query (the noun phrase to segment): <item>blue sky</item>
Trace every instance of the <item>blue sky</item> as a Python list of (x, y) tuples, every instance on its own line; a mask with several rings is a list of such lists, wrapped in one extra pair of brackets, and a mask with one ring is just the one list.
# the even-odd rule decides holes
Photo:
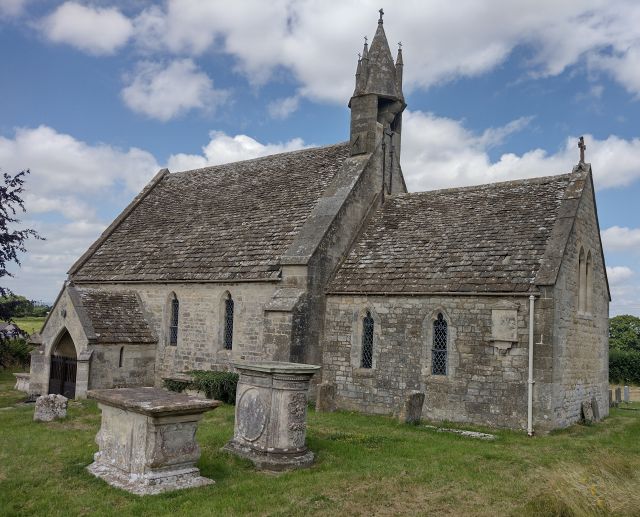
[[(380, 5), (369, 1), (276, 0), (208, 1), (92, 1), (0, 0), (0, 59), (4, 76), (0, 84), (0, 169), (10, 172), (31, 168), (26, 194), (27, 210), (22, 222), (38, 229), (48, 240), (30, 243), (22, 265), (7, 283), (14, 291), (36, 299), (53, 301), (67, 269), (161, 166), (176, 171), (348, 139), (348, 100), (353, 89), (355, 67), (365, 34), (372, 38)], [(568, 172), (578, 159), (577, 137), (585, 134), (588, 161), (593, 165), (600, 221), (613, 297), (611, 312), (640, 315), (640, 133), (637, 122), (640, 109), (640, 2), (621, 0), (457, 1), (400, 1), (386, 6), (385, 27), (392, 48), (402, 39), (405, 65), (405, 93), (408, 105), (403, 126), (402, 165), (410, 190), (414, 191)]]

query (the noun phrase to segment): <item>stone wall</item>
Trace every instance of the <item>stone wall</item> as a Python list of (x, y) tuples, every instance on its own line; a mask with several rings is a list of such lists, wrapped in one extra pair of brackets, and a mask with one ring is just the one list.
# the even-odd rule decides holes
[[(272, 359), (273, 350), (265, 348), (263, 341), (264, 309), (278, 287), (277, 283), (259, 282), (231, 284), (212, 283), (208, 284), (132, 284), (112, 285), (96, 284), (91, 287), (114, 290), (123, 289), (136, 291), (141, 298), (149, 325), (159, 338), (157, 349), (155, 369), (155, 385), (161, 385), (163, 378), (179, 372), (196, 369), (228, 369), (230, 361), (241, 359), (251, 360)], [(229, 350), (224, 349), (223, 342), (224, 318), (224, 303), (227, 293), (231, 293), (234, 303), (233, 349)], [(174, 292), (179, 300), (179, 322), (177, 346), (170, 345), (168, 332), (170, 303)]]
[[(132, 344), (130, 345), (100, 345), (92, 346), (92, 351), (89, 384), (89, 389), (105, 389), (125, 387), (154, 386), (154, 375), (155, 371), (156, 349), (156, 344)], [(122, 349), (122, 364), (119, 363)]]
[[(553, 364), (554, 390), (553, 403), (553, 414), (556, 427), (564, 427), (580, 420), (581, 404), (595, 396), (602, 416), (608, 415), (608, 322), (609, 302), (591, 182), (587, 179), (574, 226), (569, 238), (554, 291), (555, 301), (554, 312), (555, 326)], [(593, 272), (591, 286), (591, 309), (581, 313), (578, 306), (579, 252), (582, 246), (586, 252), (591, 249)]]
[[(335, 384), (338, 407), (372, 413), (390, 414), (400, 411), (406, 395), (415, 390), (426, 393), (422, 416), (430, 419), (456, 421), (524, 429), (527, 421), (528, 333), (529, 301), (526, 297), (479, 296), (421, 296), (417, 297), (351, 296), (328, 296), (322, 381)], [(431, 370), (433, 331), (433, 322), (441, 311), (448, 324), (448, 362), (447, 375), (433, 375)], [(372, 369), (360, 368), (362, 333), (362, 319), (369, 309), (375, 323)], [(495, 314), (501, 314), (505, 311), (514, 318), (514, 341), (499, 341), (492, 338), (511, 339), (497, 334)], [(541, 378), (536, 390), (549, 392)], [(539, 406), (538, 394), (534, 390), (534, 407)], [(544, 314), (536, 312), (536, 319), (541, 320)], [(536, 334), (536, 341), (542, 341), (541, 335)], [(537, 408), (538, 413), (544, 412), (545, 408)]]

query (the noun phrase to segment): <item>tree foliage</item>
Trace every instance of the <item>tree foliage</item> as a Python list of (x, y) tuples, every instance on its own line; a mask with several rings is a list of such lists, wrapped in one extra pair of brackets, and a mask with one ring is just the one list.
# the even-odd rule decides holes
[(610, 319), (609, 328), (609, 346), (611, 350), (630, 351), (640, 352), (640, 318), (629, 315), (621, 315)]
[[(2, 278), (13, 276), (7, 269), (12, 263), (20, 266), (19, 254), (26, 252), (25, 242), (30, 238), (42, 239), (34, 229), (16, 229), (15, 227), (19, 222), (17, 215), (20, 211), (25, 212), (24, 202), (22, 198), (23, 187), (28, 170), (24, 170), (14, 175), (3, 173), (3, 182), (0, 182), (0, 298), (0, 321), (10, 321), (13, 314), (21, 302), (19, 298), (13, 296), (9, 289), (2, 285)], [(0, 344), (6, 339), (0, 334)]]

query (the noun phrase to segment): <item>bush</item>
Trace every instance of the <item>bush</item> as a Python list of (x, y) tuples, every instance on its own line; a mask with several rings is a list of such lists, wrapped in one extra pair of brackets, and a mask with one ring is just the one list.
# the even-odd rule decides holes
[(618, 383), (630, 383), (640, 385), (640, 352), (631, 350), (623, 351), (624, 350), (611, 349), (609, 353), (609, 378), (611, 382)]
[(0, 368), (19, 367), (24, 368), (28, 368), (30, 364), (30, 354), (32, 350), (32, 346), (28, 345), (25, 339), (12, 339), (8, 340), (0, 340)]
[(219, 400), (228, 404), (235, 404), (237, 386), (239, 375), (231, 372), (215, 371), (195, 370), (188, 373), (193, 377), (191, 381), (186, 380), (168, 379), (164, 380), (164, 386), (171, 391), (181, 392), (187, 389), (191, 389), (201, 391), (205, 393), (207, 398)]

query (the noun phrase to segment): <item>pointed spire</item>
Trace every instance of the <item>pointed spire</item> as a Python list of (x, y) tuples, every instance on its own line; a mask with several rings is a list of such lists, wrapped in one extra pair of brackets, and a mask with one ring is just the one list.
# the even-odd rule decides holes
[(368, 60), (368, 56), (369, 52), (368, 47), (368, 40), (367, 36), (364, 36), (364, 45), (362, 55), (362, 59), (364, 59)]
[(401, 99), (404, 99), (403, 92), (402, 84), (403, 78), (403, 61), (402, 46), (402, 42), (398, 42), (398, 49), (396, 61), (395, 65), (396, 79), (396, 89), (399, 94)]
[(402, 42), (398, 42), (398, 49), (396, 61), (396, 67), (401, 66), (403, 66), (402, 44)]
[(368, 52), (368, 74), (366, 87), (365, 89), (366, 93), (374, 93), (383, 97), (393, 99), (401, 99), (401, 96), (397, 90), (396, 81), (396, 69), (383, 26), (380, 20), (370, 48)]

